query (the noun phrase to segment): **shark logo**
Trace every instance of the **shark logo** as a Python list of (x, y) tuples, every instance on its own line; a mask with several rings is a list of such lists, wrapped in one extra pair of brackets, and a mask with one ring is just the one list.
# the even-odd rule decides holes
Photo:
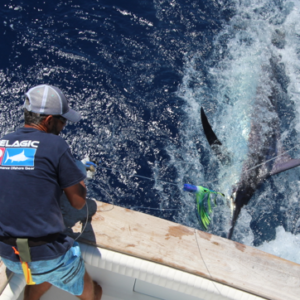
[(11, 148), (7, 148), (5, 153), (4, 156), (2, 164), (4, 166), (34, 166), (34, 160), (36, 149), (28, 148), (21, 148), (15, 149)]

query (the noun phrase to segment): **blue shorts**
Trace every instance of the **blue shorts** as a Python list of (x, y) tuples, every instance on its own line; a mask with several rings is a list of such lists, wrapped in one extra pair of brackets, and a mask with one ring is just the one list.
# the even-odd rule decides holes
[[(74, 242), (74, 245), (64, 255), (52, 260), (38, 261), (28, 263), (30, 270), (31, 268), (32, 277), (33, 281), (37, 284), (48, 282), (53, 285), (74, 295), (81, 295), (83, 291), (84, 285), (84, 279), (85, 269), (84, 262), (81, 256), (81, 253), (78, 242)], [(14, 262), (4, 258), (1, 258), (4, 263), (8, 269), (15, 273), (19, 274), (23, 274), (22, 268), (20, 262)]]

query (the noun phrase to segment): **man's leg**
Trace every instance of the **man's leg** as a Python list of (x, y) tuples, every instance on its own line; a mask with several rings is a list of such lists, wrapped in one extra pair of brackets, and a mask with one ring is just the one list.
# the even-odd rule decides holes
[(45, 292), (49, 290), (52, 285), (50, 283), (46, 282), (43, 283), (35, 285), (28, 285), (25, 287), (24, 296), (24, 300), (39, 300), (40, 298)]
[[(93, 281), (87, 272), (85, 272), (84, 279), (84, 288), (83, 292), (80, 296), (76, 296), (80, 299), (83, 300), (100, 300), (102, 296), (102, 289), (97, 283)], [(48, 282), (44, 282), (44, 283), (36, 285), (27, 285), (25, 288), (24, 296), (24, 300), (39, 300), (42, 295), (47, 291), (49, 290), (52, 285)]]
[(80, 299), (83, 300), (100, 300), (102, 296), (102, 288), (97, 283), (92, 280), (89, 274), (85, 271), (84, 280), (84, 288), (83, 292), (80, 296), (76, 296)]

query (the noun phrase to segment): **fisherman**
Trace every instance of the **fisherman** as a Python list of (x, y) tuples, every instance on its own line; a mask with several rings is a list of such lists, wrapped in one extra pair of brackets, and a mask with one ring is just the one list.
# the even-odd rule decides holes
[(25, 94), (24, 115), (26, 125), (0, 139), (0, 180), (1, 184), (0, 203), (0, 255), (6, 267), (15, 273), (24, 274), (27, 284), (24, 294), (24, 300), (37, 300), (53, 285), (85, 300), (100, 300), (102, 295), (102, 289), (90, 276), (86, 271), (78, 243), (62, 233), (65, 229), (62, 215), (59, 204), (59, 200), (63, 190), (73, 208), (80, 210), (86, 205), (86, 187), (84, 183), (85, 174), (78, 168), (67, 144), (62, 138), (58, 136), (68, 121), (75, 122), (79, 121), (81, 117), (79, 113), (69, 108), (67, 101), (61, 90), (53, 86), (44, 84), (32, 88)]

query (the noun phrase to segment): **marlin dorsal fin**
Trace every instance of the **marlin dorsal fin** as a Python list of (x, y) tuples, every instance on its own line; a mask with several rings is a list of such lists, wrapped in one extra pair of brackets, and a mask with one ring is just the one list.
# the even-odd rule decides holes
[(211, 125), (209, 123), (206, 115), (203, 108), (201, 106), (201, 119), (204, 132), (206, 137), (208, 141), (210, 146), (215, 145), (222, 145), (222, 143), (221, 143), (212, 129)]
[(225, 148), (217, 137), (208, 121), (208, 120), (203, 108), (201, 106), (201, 116), (202, 126), (206, 137), (208, 142), (211, 147), (212, 150), (219, 160), (223, 165), (228, 165), (231, 161), (231, 157), (232, 157), (228, 150)]

